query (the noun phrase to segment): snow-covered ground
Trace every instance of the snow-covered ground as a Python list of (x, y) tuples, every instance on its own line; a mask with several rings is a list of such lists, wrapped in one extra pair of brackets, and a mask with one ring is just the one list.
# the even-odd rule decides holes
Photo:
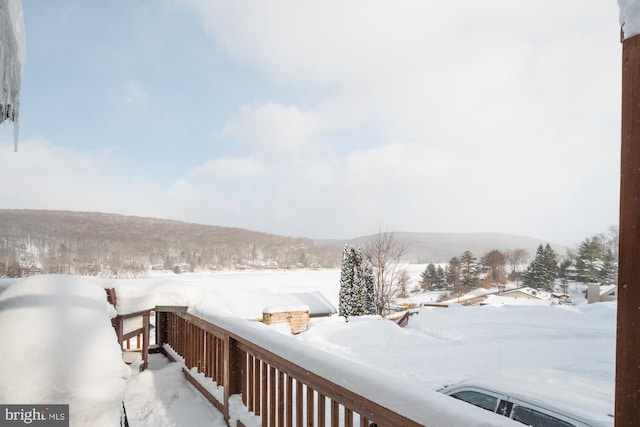
[[(442, 386), (480, 375), (516, 374), (524, 382), (538, 378), (563, 378), (569, 389), (550, 397), (589, 411), (578, 397), (592, 392), (608, 412), (613, 414), (616, 304), (612, 302), (586, 305), (580, 288), (573, 288), (576, 306), (495, 306), (467, 307), (452, 305), (446, 308), (420, 308), (410, 319), (406, 329), (377, 316), (353, 318), (347, 322), (336, 316), (311, 319), (308, 330), (295, 336), (288, 335), (288, 328), (252, 322), (256, 335), (264, 337), (265, 341), (298, 349), (309, 349), (309, 354), (325, 355), (336, 367), (341, 359), (345, 366), (361, 367), (353, 371), (379, 373), (378, 384), (390, 389), (401, 388), (426, 399)], [(132, 311), (157, 305), (188, 305), (193, 313), (225, 319), (259, 319), (264, 308), (289, 299), (292, 293), (316, 291), (322, 293), (332, 304), (337, 305), (340, 270), (301, 270), (295, 271), (267, 270), (221, 272), (205, 275), (185, 275), (111, 281), (118, 291), (119, 310)], [(199, 425), (205, 419), (217, 426), (216, 414), (203, 399), (194, 399), (196, 391), (181, 378), (179, 366), (173, 364), (165, 365), (152, 358), (152, 370), (130, 376), (125, 399), (130, 416), (137, 420), (137, 426), (178, 425)], [(31, 365), (23, 365), (18, 355), (31, 344), (13, 333), (11, 350), (2, 352), (2, 367), (9, 355), (14, 372), (31, 369)], [(0, 340), (7, 340), (5, 324), (15, 331), (20, 320), (0, 306)], [(408, 302), (431, 300), (431, 296), (422, 292)], [(30, 330), (36, 341), (50, 328)], [(5, 385), (0, 394), (3, 401), (10, 394), (13, 386)], [(12, 286), (0, 295), (2, 300), (18, 286)], [(414, 268), (412, 276), (415, 281), (423, 266)]]

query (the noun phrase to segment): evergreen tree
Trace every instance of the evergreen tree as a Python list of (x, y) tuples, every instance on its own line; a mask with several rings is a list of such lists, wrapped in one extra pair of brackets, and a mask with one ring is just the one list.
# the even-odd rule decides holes
[(555, 252), (551, 247), (549, 243), (547, 243), (543, 251), (544, 273), (543, 289), (547, 291), (553, 291), (554, 283), (558, 273), (558, 265), (556, 256)]
[(548, 243), (544, 248), (541, 243), (537, 249), (535, 257), (528, 267), (526, 272), (523, 277), (523, 285), (537, 289), (541, 289), (549, 291), (553, 291), (553, 284), (557, 274), (557, 263), (555, 253)]
[(539, 288), (541, 281), (542, 274), (541, 267), (541, 261), (543, 257), (543, 247), (540, 243), (536, 251), (536, 254), (534, 258), (527, 268), (526, 272), (523, 276), (523, 285), (533, 288)]
[(454, 292), (458, 293), (460, 290), (460, 286), (462, 282), (461, 269), (461, 263), (459, 258), (453, 256), (450, 260), (446, 268), (445, 273), (446, 277), (446, 281), (448, 285)]
[(434, 285), (435, 289), (441, 290), (446, 288), (446, 277), (444, 268), (440, 265), (439, 264), (436, 268), (435, 274), (433, 280)]
[(340, 285), (338, 314), (343, 317), (364, 315), (368, 308), (367, 305), (367, 291), (365, 284), (364, 270), (362, 266), (362, 254), (359, 248), (355, 248), (351, 245), (345, 245), (342, 262)]
[(578, 248), (576, 266), (578, 273), (578, 279), (585, 282), (602, 283), (609, 283), (615, 281), (617, 270), (617, 263), (613, 246), (602, 237), (598, 236), (585, 239)]
[(360, 316), (365, 314), (365, 307), (366, 291), (364, 281), (364, 272), (362, 264), (362, 254), (360, 248), (351, 247), (351, 256), (353, 260), (353, 273), (352, 296), (351, 311), (348, 315), (355, 316)]
[(431, 263), (425, 269), (420, 275), (421, 279), (420, 284), (422, 289), (430, 290), (434, 290), (433, 278), (435, 274), (435, 269), (436, 271), (435, 265)]
[(345, 245), (343, 252), (341, 271), (338, 314), (340, 316), (347, 317), (351, 314), (352, 308), (353, 291), (354, 269), (352, 252), (353, 246), (349, 245)]
[(365, 315), (371, 315), (376, 314), (375, 291), (375, 278), (373, 268), (371, 263), (367, 262), (364, 268), (364, 272), (363, 276), (364, 280), (365, 295), (364, 312)]
[(618, 270), (617, 261), (615, 257), (614, 251), (606, 248), (603, 261), (603, 267), (600, 273), (600, 283), (604, 284), (617, 282), (617, 272)]
[(479, 269), (477, 265), (477, 260), (471, 252), (467, 250), (462, 254), (460, 258), (461, 266), (462, 284), (468, 288), (474, 288), (477, 286), (479, 279)]

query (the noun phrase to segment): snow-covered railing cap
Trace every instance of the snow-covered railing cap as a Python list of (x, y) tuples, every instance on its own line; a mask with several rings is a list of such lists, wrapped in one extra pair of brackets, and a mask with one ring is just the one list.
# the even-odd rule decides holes
[(640, 0), (618, 0), (620, 11), (620, 24), (622, 29), (623, 39), (627, 39), (640, 34)]
[(14, 121), (14, 151), (17, 151), (19, 127), (18, 121), (19, 113), (19, 97), (22, 80), (24, 65), (26, 61), (26, 46), (22, 6), (20, 0), (0, 0), (0, 123), (9, 120)]

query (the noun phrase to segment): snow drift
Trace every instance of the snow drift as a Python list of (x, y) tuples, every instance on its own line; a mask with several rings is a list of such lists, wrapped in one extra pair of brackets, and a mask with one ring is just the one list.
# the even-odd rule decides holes
[(70, 425), (119, 426), (121, 409), (130, 368), (124, 363), (110, 319), (116, 315), (115, 310), (107, 301), (103, 286), (96, 280), (77, 276), (41, 275), (19, 280), (0, 294), (0, 392), (0, 402), (10, 404), (70, 404)]

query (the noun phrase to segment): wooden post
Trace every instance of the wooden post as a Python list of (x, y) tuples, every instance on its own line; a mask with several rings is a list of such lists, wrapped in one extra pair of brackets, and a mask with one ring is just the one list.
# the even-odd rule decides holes
[(156, 333), (155, 342), (157, 346), (162, 347), (167, 341), (168, 337), (167, 312), (156, 311)]
[(640, 254), (640, 35), (623, 40), (622, 67), (621, 174), (620, 203), (619, 271), (616, 363), (615, 426), (628, 426), (637, 425), (640, 409), (640, 332), (640, 262), (638, 258)]
[(123, 339), (124, 327), (124, 319), (120, 316), (116, 316), (115, 320), (114, 318), (117, 338), (119, 344), (122, 351), (123, 342), (125, 340)]
[(143, 361), (142, 365), (141, 370), (146, 370), (148, 367), (149, 352), (150, 332), (150, 312), (146, 311), (144, 315), (143, 313), (142, 320), (143, 324), (142, 327), (143, 331), (142, 336), (142, 357)]
[(224, 391), (224, 408), (223, 415), (228, 425), (230, 420), (229, 401), (230, 396), (242, 393), (242, 374), (243, 358), (244, 354), (238, 347), (236, 340), (225, 334), (223, 347), (224, 349), (224, 363), (223, 361), (224, 369), (223, 377)]

